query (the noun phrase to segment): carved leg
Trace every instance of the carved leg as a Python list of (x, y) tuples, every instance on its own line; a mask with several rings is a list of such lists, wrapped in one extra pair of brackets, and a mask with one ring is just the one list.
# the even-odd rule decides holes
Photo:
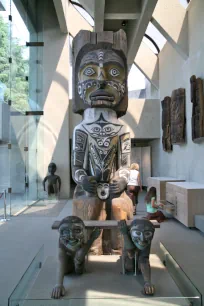
[[(76, 186), (75, 193), (74, 191), (73, 206), (73, 215), (77, 216), (83, 220), (104, 220), (106, 219), (106, 215), (104, 202), (99, 199), (98, 197), (92, 196), (88, 196), (86, 192), (79, 186)], [(90, 250), (91, 253), (94, 254), (98, 255), (102, 254), (102, 231), (100, 235), (94, 242)], [(88, 230), (87, 233), (87, 239), (92, 231), (93, 230)]]
[[(112, 216), (111, 214), (112, 220), (121, 220), (126, 219), (124, 220), (129, 220), (133, 219), (133, 208), (131, 199), (127, 196), (125, 192), (123, 192), (119, 198), (114, 198), (112, 201)], [(113, 229), (111, 232), (111, 241), (112, 249), (121, 251), (119, 252), (121, 253), (122, 251), (122, 242), (121, 235), (118, 229)]]

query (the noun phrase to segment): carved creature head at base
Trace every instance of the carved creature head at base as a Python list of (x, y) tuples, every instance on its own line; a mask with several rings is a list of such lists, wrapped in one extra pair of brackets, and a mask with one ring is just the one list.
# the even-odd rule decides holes
[(125, 114), (127, 107), (127, 70), (126, 55), (127, 45), (125, 32), (121, 30), (115, 33), (111, 32), (103, 32), (97, 33), (81, 30), (74, 39), (74, 45), (73, 49), (75, 62), (74, 67), (75, 71), (73, 75), (73, 101), (74, 99), (73, 110), (76, 113), (83, 114), (83, 111), (87, 108), (99, 107), (102, 108), (110, 108), (116, 111), (118, 117)]
[(99, 183), (97, 186), (97, 194), (99, 198), (99, 199), (104, 200), (106, 200), (109, 196), (109, 184), (107, 183)]
[(65, 218), (61, 221), (59, 228), (60, 238), (60, 242), (69, 250), (73, 252), (74, 252), (79, 248), (80, 248), (82, 243), (84, 242), (85, 232), (85, 226), (83, 222), (79, 217), (74, 216), (70, 216)]
[(53, 175), (54, 175), (55, 171), (56, 173), (57, 167), (55, 163), (50, 163), (48, 166), (48, 172)]
[(135, 219), (131, 224), (130, 228), (130, 232), (131, 238), (133, 242), (138, 249), (142, 250), (149, 246), (150, 245), (153, 238), (155, 229), (153, 225), (150, 221), (146, 220)]

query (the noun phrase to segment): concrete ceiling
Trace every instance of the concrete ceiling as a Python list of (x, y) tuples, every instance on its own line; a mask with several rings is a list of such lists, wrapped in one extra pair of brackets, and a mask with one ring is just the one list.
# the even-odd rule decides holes
[(106, 31), (116, 31), (120, 29), (124, 29), (127, 35), (128, 43), (128, 65), (132, 65), (134, 61), (136, 55), (149, 22), (151, 20), (152, 16), (154, 10), (158, 0), (79, 0), (80, 3), (94, 19), (95, 23), (95, 32)]

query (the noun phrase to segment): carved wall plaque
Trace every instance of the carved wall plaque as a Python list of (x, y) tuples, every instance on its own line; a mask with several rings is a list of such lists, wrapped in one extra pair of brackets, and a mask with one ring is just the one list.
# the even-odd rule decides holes
[(163, 150), (167, 152), (169, 152), (173, 149), (171, 141), (171, 98), (167, 96), (167, 98), (166, 96), (162, 102), (161, 100), (162, 112), (162, 128), (163, 132), (162, 139)]
[(203, 80), (200, 78), (196, 78), (195, 74), (190, 78), (191, 88), (191, 102), (193, 103), (192, 110), (192, 122), (191, 120), (192, 126), (192, 140), (194, 141), (197, 139), (204, 137), (204, 104), (203, 85)]
[(185, 143), (186, 131), (186, 127), (185, 106), (185, 89), (181, 88), (177, 89), (172, 92), (171, 103), (171, 140), (172, 144), (180, 144)]

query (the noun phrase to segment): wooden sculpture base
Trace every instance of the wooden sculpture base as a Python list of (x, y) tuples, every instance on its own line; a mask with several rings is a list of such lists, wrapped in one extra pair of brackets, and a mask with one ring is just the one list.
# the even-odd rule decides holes
[[(121, 219), (129, 220), (133, 219), (133, 211), (132, 202), (125, 192), (124, 192), (118, 197), (111, 200), (110, 199), (105, 202), (94, 196), (91, 196), (82, 190), (81, 186), (77, 186), (74, 193), (73, 202), (73, 215), (77, 216), (83, 220), (123, 220)], [(110, 254), (116, 250), (121, 253), (122, 246), (121, 237), (118, 229), (114, 229), (110, 230), (103, 230), (98, 239), (94, 243), (90, 251), (93, 255)], [(87, 236), (89, 236), (92, 230), (87, 230)]]

